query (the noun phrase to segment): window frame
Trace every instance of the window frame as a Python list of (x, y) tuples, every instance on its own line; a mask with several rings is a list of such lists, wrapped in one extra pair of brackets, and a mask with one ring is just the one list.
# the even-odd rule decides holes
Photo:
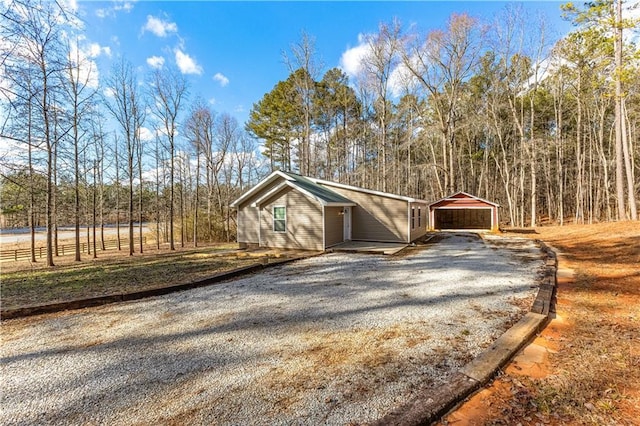
[(415, 206), (412, 206), (411, 209), (411, 229), (415, 229)]
[[(273, 218), (272, 227), (272, 231), (275, 233), (286, 233), (287, 226), (287, 223), (286, 206), (282, 206), (278, 205), (277, 206), (273, 206), (272, 211)], [(276, 209), (283, 209), (284, 211), (284, 217), (280, 219), (276, 218)], [(282, 222), (284, 226), (282, 230), (280, 230), (276, 229), (276, 223), (278, 222)]]

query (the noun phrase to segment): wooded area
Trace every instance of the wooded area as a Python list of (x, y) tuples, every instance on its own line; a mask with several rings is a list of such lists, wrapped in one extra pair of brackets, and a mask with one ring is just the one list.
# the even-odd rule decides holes
[[(128, 252), (142, 251), (142, 222), (156, 223), (156, 244), (182, 245), (235, 238), (234, 216), (227, 205), (269, 171), (279, 169), (433, 201), (460, 190), (500, 203), (505, 225), (530, 227), (543, 221), (562, 223), (568, 218), (578, 223), (638, 218), (636, 203), (640, 187), (635, 171), (640, 160), (640, 51), (629, 36), (638, 36), (638, 22), (624, 16), (623, 1), (601, 0), (577, 8), (568, 3), (561, 12), (576, 25), (573, 33), (554, 41), (543, 17), (529, 16), (519, 7), (509, 6), (490, 23), (465, 15), (453, 15), (440, 29), (405, 29), (399, 21), (381, 22), (378, 33), (366, 35), (367, 50), (356, 78), (337, 68), (325, 70), (318, 60), (312, 36), (304, 34), (283, 58), (290, 74), (254, 105), (245, 125), (227, 113), (218, 113), (191, 92), (183, 74), (168, 66), (144, 76), (124, 58), (98, 80), (97, 71), (79, 52), (83, 33), (77, 18), (54, 2), (39, 0), (5, 1), (1, 17), (0, 136), (2, 143), (16, 147), (2, 157), (2, 213), (7, 226), (43, 226), (47, 228), (47, 263), (52, 266), (57, 252), (57, 226), (73, 224), (76, 230), (76, 259), (80, 261), (82, 240), (99, 247), (105, 225), (128, 222)], [(136, 245), (134, 226), (140, 226)], [(32, 261), (36, 261), (33, 237)]]

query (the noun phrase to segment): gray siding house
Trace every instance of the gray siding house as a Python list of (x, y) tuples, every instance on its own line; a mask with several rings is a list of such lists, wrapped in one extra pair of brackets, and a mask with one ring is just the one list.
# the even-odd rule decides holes
[(231, 204), (237, 211), (237, 240), (241, 247), (266, 247), (317, 250), (321, 251), (346, 241), (404, 242), (409, 243), (425, 234), (427, 229), (428, 206), (426, 201), (303, 176), (276, 170)]

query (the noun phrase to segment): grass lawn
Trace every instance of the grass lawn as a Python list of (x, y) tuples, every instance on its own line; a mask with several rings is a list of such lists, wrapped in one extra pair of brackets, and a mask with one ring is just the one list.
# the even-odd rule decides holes
[(97, 259), (85, 257), (81, 263), (73, 262), (73, 255), (55, 259), (56, 267), (48, 268), (41, 262), (34, 264), (25, 261), (19, 262), (3, 262), (0, 266), (0, 289), (2, 309), (10, 309), (105, 295), (118, 294), (191, 282), (203, 279), (220, 272), (232, 270), (258, 262), (257, 256), (274, 256), (269, 252), (254, 254), (236, 250), (237, 244), (221, 244), (202, 248), (179, 249), (175, 251), (149, 249), (143, 254), (138, 253), (130, 257), (128, 253), (113, 251), (100, 252)]

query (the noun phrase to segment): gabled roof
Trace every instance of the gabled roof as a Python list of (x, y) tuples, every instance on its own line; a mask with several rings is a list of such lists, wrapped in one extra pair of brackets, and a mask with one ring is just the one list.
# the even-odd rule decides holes
[(317, 178), (307, 178), (314, 182), (322, 185), (340, 188), (384, 197), (394, 199), (401, 200), (409, 202), (415, 202), (427, 204), (427, 201), (410, 197), (403, 196), (385, 192), (373, 190), (362, 188), (340, 183), (329, 181), (324, 180)]
[(462, 191), (459, 191), (447, 197), (438, 200), (429, 204), (429, 207), (440, 203), (444, 201), (447, 201), (467, 198), (476, 200), (499, 208), (499, 204), (481, 198), (467, 193)]
[(264, 188), (279, 178), (283, 178), (285, 180), (251, 203), (257, 205), (273, 196), (282, 190), (287, 186), (298, 190), (311, 198), (316, 200), (326, 206), (355, 206), (356, 204), (347, 198), (325, 187), (314, 182), (310, 179), (306, 177), (292, 173), (280, 171), (274, 171), (268, 176), (232, 203), (229, 206), (236, 207), (260, 192)]
[(270, 198), (288, 186), (296, 189), (326, 206), (355, 206), (356, 204), (351, 200), (336, 192), (331, 190), (330, 187), (340, 188), (373, 195), (410, 202), (415, 202), (427, 204), (427, 201), (419, 199), (378, 191), (348, 185), (304, 176), (290, 172), (278, 171), (274, 171), (268, 176), (232, 203), (229, 206), (236, 207), (256, 195), (267, 186), (281, 177), (285, 180), (279, 184), (253, 202), (254, 205), (258, 205)]
[(256, 194), (266, 186), (281, 177), (287, 180), (293, 179), (286, 174), (280, 171), (276, 170), (257, 184), (252, 188), (230, 204), (230, 207), (236, 207), (240, 204), (248, 199), (252, 196)]
[(285, 173), (294, 179), (293, 181), (288, 181), (296, 187), (313, 195), (313, 197), (323, 201), (326, 204), (355, 205), (355, 203), (347, 198), (313, 181), (313, 179), (291, 173)]

